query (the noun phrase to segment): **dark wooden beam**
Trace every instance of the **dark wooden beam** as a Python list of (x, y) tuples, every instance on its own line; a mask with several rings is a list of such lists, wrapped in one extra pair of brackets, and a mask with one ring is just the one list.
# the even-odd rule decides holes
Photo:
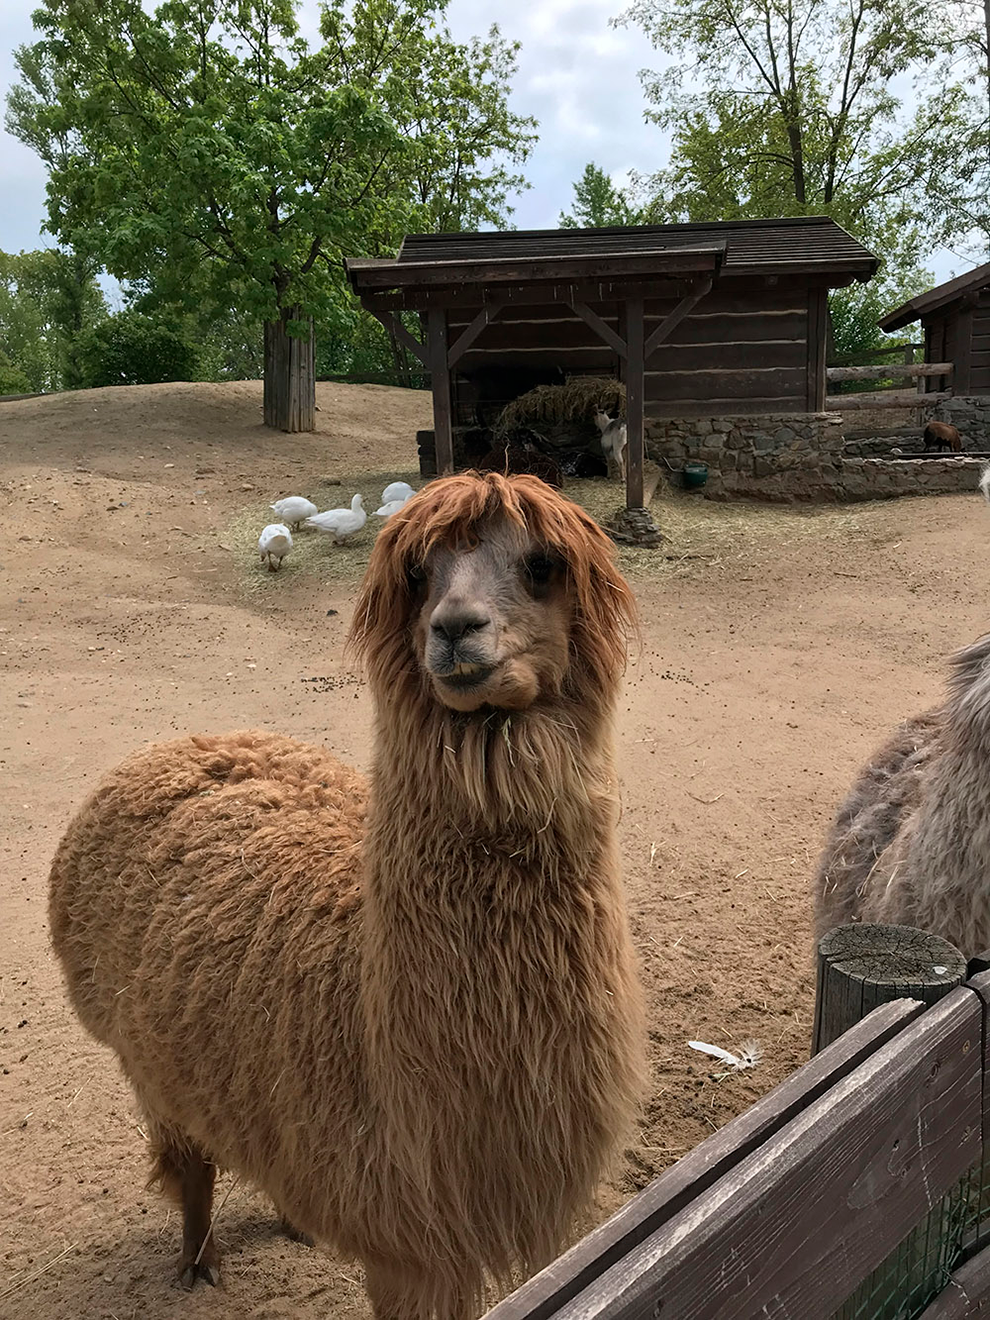
[(452, 421), (452, 402), (450, 370), (448, 363), (447, 321), (446, 312), (440, 308), (431, 308), (428, 313), (427, 367), (430, 372), (433, 404), (437, 473), (441, 476), (454, 472)]
[(585, 303), (578, 299), (574, 299), (569, 304), (575, 313), (602, 339), (622, 358), (626, 357), (627, 347), (625, 341), (595, 312)]
[(423, 366), (427, 366), (427, 356), (425, 346), (409, 332), (398, 317), (391, 312), (377, 307), (367, 299), (362, 299), (362, 304), (366, 310), (380, 322), (389, 334), (393, 334), (420, 362)]
[(677, 305), (650, 335), (644, 346), (644, 354), (647, 359), (702, 299), (712, 290), (713, 278), (709, 276), (697, 282), (693, 290), (682, 298)]
[(645, 356), (643, 298), (629, 298), (626, 303), (626, 414), (627, 436), (626, 469), (626, 505), (628, 509), (643, 509), (644, 483), (644, 433)]
[(658, 277), (652, 279), (550, 280), (528, 284), (496, 285), (479, 284), (362, 292), (361, 301), (380, 310), (420, 310), (435, 306), (475, 309), (485, 304), (523, 305), (569, 303), (575, 298), (588, 303), (619, 302), (630, 296), (642, 296), (649, 299), (677, 299), (692, 288), (684, 276)]
[(658, 275), (718, 271), (723, 252), (705, 248), (683, 249), (661, 248), (652, 252), (621, 252), (602, 254), (488, 258), (478, 261), (459, 260), (423, 261), (348, 261), (346, 272), (356, 292), (407, 287), (424, 288), (440, 285), (469, 285), (557, 280), (610, 279), (640, 275), (654, 278)]
[(953, 392), (958, 395), (968, 395), (971, 391), (972, 359), (972, 345), (975, 314), (975, 305), (971, 304), (962, 308), (956, 320), (956, 343), (955, 366), (952, 378)]
[(447, 356), (447, 366), (452, 368), (487, 326), (499, 315), (504, 303), (498, 302), (486, 304), (449, 348)]
[(827, 290), (819, 288), (809, 289), (807, 341), (807, 404), (809, 412), (819, 412), (824, 410), (827, 391), (826, 356), (826, 344), (828, 329), (828, 315)]

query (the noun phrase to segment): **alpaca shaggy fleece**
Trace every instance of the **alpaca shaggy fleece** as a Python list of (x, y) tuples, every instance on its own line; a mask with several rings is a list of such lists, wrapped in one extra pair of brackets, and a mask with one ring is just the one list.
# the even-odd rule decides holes
[(910, 925), (938, 933), (970, 957), (990, 946), (990, 634), (955, 655), (945, 704), (902, 725), (857, 779), (832, 826), (815, 878), (816, 939), (837, 925), (858, 921)]
[[(603, 531), (536, 478), (486, 474), (432, 482), (386, 525), (376, 543), (355, 615), (353, 641), (365, 658), (376, 706), (376, 739), (371, 784), (318, 748), (259, 731), (182, 739), (140, 751), (108, 776), (69, 827), (52, 866), (50, 905), (52, 936), (77, 1013), (94, 1036), (114, 1048), (146, 1114), (162, 1177), (176, 1153), (195, 1152), (263, 1188), (296, 1228), (361, 1259), (380, 1320), (463, 1320), (479, 1310), (487, 1284), (504, 1287), (514, 1269), (534, 1270), (557, 1253), (631, 1125), (644, 1080), (642, 1007), (618, 871), (612, 717), (633, 605)], [(550, 552), (563, 564), (544, 628), (525, 642), (537, 672), (542, 648), (567, 657), (525, 709), (456, 711), (437, 699), (418, 646), (430, 556), (437, 548), (467, 553), (488, 535)]]

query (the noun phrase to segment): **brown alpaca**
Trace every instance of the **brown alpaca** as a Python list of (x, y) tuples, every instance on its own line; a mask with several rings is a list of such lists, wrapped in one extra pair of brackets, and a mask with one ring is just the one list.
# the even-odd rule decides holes
[(184, 739), (140, 751), (105, 779), (69, 827), (52, 866), (51, 933), (79, 1017), (97, 1039), (113, 1047), (149, 1120), (158, 1178), (184, 1208), (183, 1278), (217, 1280), (217, 1246), (208, 1231), (215, 1166), (229, 1168), (267, 1192), (297, 1229), (361, 1259), (379, 1320), (464, 1320), (479, 1309), (487, 1283), (504, 1286), (515, 1268), (533, 1271), (557, 1253), (633, 1121), (644, 1070), (642, 1010), (618, 869), (612, 719), (634, 605), (603, 533), (586, 514), (533, 477), (456, 476), (427, 485), (379, 533), (357, 604), (351, 639), (365, 659), (377, 711), (371, 784), (320, 749), (259, 731)]
[(859, 921), (913, 925), (942, 935), (970, 957), (990, 945), (990, 641), (989, 634), (956, 655), (945, 704), (902, 725), (861, 774), (839, 811), (818, 867), (815, 884), (817, 938), (836, 925)]

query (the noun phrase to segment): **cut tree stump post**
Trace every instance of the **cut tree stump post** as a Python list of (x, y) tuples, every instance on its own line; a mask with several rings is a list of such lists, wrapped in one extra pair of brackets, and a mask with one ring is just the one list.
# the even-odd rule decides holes
[(881, 1004), (905, 997), (932, 1004), (963, 983), (967, 976), (967, 961), (959, 950), (941, 937), (907, 926), (856, 924), (834, 928), (819, 942), (817, 991), (812, 1046), (813, 1056)]
[[(315, 430), (315, 348), (312, 319), (303, 316), (299, 305), (284, 310), (279, 320), (264, 322), (264, 369), (263, 408), (265, 425), (288, 432), (305, 432)], [(309, 329), (302, 337), (288, 334), (289, 321), (300, 322)]]

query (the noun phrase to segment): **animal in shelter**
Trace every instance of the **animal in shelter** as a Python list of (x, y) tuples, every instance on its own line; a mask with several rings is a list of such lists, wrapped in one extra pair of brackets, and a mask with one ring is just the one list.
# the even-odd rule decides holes
[(620, 419), (614, 419), (601, 409), (597, 409), (593, 417), (600, 433), (602, 450), (606, 459), (617, 467), (623, 483), (626, 479), (626, 466), (627, 432), (626, 423)]
[(942, 935), (970, 958), (990, 945), (990, 641), (989, 634), (953, 656), (947, 695), (939, 706), (902, 724), (861, 771), (833, 823), (815, 877), (815, 927), (817, 939), (836, 926), (858, 921), (915, 926)]
[(318, 508), (313, 502), (304, 497), (298, 496), (290, 496), (277, 500), (269, 506), (276, 514), (282, 522), (286, 524), (293, 530), (297, 530), (305, 519), (317, 514)]
[(957, 427), (951, 424), (938, 421), (930, 421), (926, 424), (923, 435), (924, 447), (925, 452), (948, 449), (953, 452), (962, 452), (962, 441), (960, 433)]
[(314, 514), (305, 519), (304, 525), (315, 529), (323, 534), (330, 536), (334, 545), (342, 545), (362, 530), (367, 520), (367, 514), (363, 507), (363, 500), (361, 494), (354, 494), (349, 508), (342, 507)]
[(183, 1210), (182, 1280), (219, 1279), (220, 1257), (210, 1219), (215, 1171), (222, 1167), (264, 1191), (296, 1230), (361, 1260), (377, 1320), (470, 1320), (487, 1293), (556, 1256), (630, 1131), (644, 1081), (644, 1016), (619, 870), (613, 720), (634, 606), (605, 534), (588, 515), (535, 477), (458, 474), (426, 485), (378, 534), (355, 608), (350, 641), (363, 659), (375, 708), (375, 746), (367, 780), (322, 748), (262, 730), (188, 737), (142, 749), (107, 775), (67, 828), (51, 868), (49, 915), (52, 939), (75, 1011), (88, 1031), (115, 1052), (145, 1116), (156, 1178)]
[(277, 571), (281, 566), (282, 560), (288, 555), (292, 548), (292, 537), (288, 526), (284, 524), (269, 524), (262, 531), (259, 537), (258, 546), (262, 562), (267, 561), (269, 571)]
[(530, 442), (502, 441), (494, 445), (489, 452), (480, 459), (477, 466), (479, 471), (495, 471), (507, 475), (533, 475), (558, 490), (563, 487), (563, 475), (560, 465), (553, 457), (539, 450)]

